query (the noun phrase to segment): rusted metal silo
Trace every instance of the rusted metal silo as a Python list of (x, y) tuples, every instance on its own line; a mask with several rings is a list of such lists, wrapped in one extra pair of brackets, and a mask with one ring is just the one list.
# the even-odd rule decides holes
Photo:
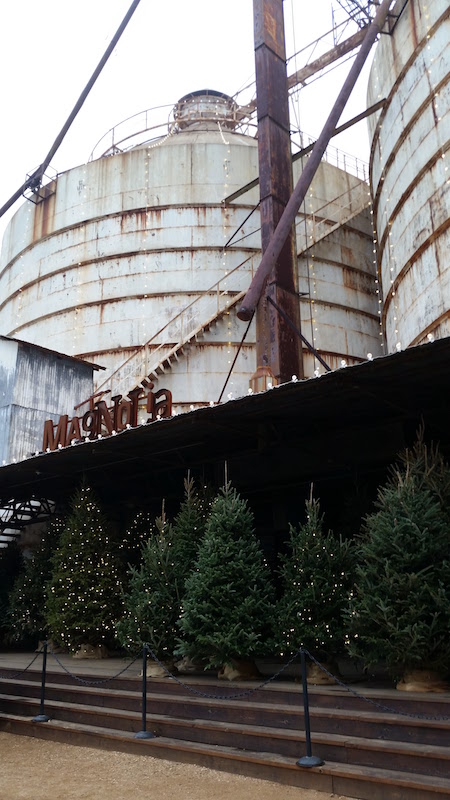
[[(47, 188), (43, 202), (23, 204), (10, 223), (3, 242), (0, 276), (0, 332), (106, 366), (106, 371), (98, 376), (97, 386), (124, 395), (144, 377), (171, 390), (177, 411), (217, 400), (242, 336), (243, 326), (235, 316), (236, 305), (247, 289), (261, 257), (257, 187), (228, 204), (222, 200), (258, 176), (257, 142), (251, 130), (243, 128), (239, 109), (227, 95), (207, 90), (186, 95), (176, 106), (168, 126), (150, 134), (148, 118), (134, 118), (110, 133), (108, 141), (90, 162), (60, 175)], [(305, 334), (334, 366), (365, 359), (368, 352), (380, 353), (367, 182), (331, 164), (323, 163), (297, 224), (301, 302)], [(255, 367), (255, 334), (252, 326), (234, 368), (224, 397), (245, 394)], [(308, 357), (305, 375), (312, 376), (317, 365)], [(143, 131), (138, 144), (134, 134)]]
[(426, 342), (427, 338), (448, 336), (450, 332), (450, 173), (448, 168), (450, 160), (450, 9), (448, 0), (408, 0), (390, 36), (381, 36), (370, 73), (368, 105), (386, 97), (384, 110), (370, 122), (372, 142), (371, 161), (371, 177), (379, 250), (379, 269), (384, 298), (380, 306), (389, 351)]

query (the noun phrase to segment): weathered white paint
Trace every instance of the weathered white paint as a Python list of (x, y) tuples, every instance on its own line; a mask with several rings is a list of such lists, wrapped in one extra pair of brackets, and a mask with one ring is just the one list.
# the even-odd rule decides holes
[(380, 272), (384, 296), (383, 315), (389, 351), (426, 341), (429, 334), (438, 337), (450, 335), (450, 221), (450, 11), (448, 0), (429, 0), (425, 3), (409, 0), (392, 36), (383, 36), (378, 44), (370, 76), (368, 104), (387, 96), (387, 105), (377, 119), (369, 118), (373, 140), (371, 163), (371, 180), (375, 203), (379, 250)]
[[(220, 132), (215, 124), (202, 130), (188, 128), (153, 147), (144, 146), (72, 169), (58, 177), (53, 195), (36, 207), (29, 203), (21, 207), (8, 227), (3, 245), (0, 272), (0, 331), (105, 365), (108, 373), (96, 376), (100, 382), (145, 342), (151, 340), (145, 355), (147, 367), (154, 367), (153, 350), (159, 357), (180, 341), (185, 332), (212, 318), (218, 309), (218, 292), (221, 296), (219, 317), (181, 352), (175, 366), (157, 381), (173, 391), (175, 402), (189, 405), (217, 400), (245, 327), (236, 319), (233, 297), (247, 288), (260, 259), (259, 213), (246, 217), (258, 202), (259, 188), (253, 189), (226, 207), (222, 199), (256, 177), (258, 169), (257, 142), (252, 138), (227, 130)], [(298, 218), (299, 249), (321, 238), (299, 261), (300, 291), (311, 291), (317, 324), (310, 332), (311, 307), (308, 299), (302, 301), (305, 335), (331, 359), (359, 360), (380, 352), (369, 212), (360, 213), (368, 187), (360, 180), (328, 164), (322, 164), (311, 193)], [(253, 325), (227, 388), (235, 396), (247, 393), (249, 378), (256, 368), (254, 351), (255, 333)], [(345, 226), (326, 237), (323, 218)], [(224, 311), (223, 292), (229, 292), (230, 312)], [(308, 356), (306, 374), (311, 376), (316, 365)], [(242, 223), (233, 243), (224, 251), (224, 245)], [(142, 378), (130, 369), (130, 380)], [(295, 180), (302, 167), (296, 162)], [(316, 273), (312, 281), (311, 263)]]

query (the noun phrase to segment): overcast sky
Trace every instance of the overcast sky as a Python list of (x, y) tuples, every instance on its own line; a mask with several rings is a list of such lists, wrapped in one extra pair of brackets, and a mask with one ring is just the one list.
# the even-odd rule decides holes
[[(58, 173), (86, 161), (99, 138), (116, 123), (146, 108), (174, 103), (185, 94), (205, 87), (232, 95), (254, 80), (253, 0), (142, 0), (126, 30), (51, 164)], [(130, 5), (130, 0), (1, 0), (0, 9), (0, 60), (1, 90), (0, 206), (21, 185), (26, 175), (41, 163)], [(332, 28), (331, 0), (285, 0), (284, 7), (288, 58)], [(304, 131), (315, 136), (319, 133), (350, 66), (348, 61), (300, 92), (295, 104), (296, 118)], [(368, 161), (368, 143), (365, 121), (333, 141), (338, 148)], [(364, 110), (368, 70), (366, 68), (342, 117), (343, 121)], [(333, 45), (331, 36), (327, 41), (289, 60), (288, 72), (292, 73)], [(0, 237), (8, 219), (21, 201), (0, 222)], [(239, 98), (243, 102), (253, 94), (251, 88)], [(341, 20), (343, 15), (335, 1), (335, 12)], [(354, 32), (355, 28), (348, 27), (345, 36)], [(161, 112), (162, 121), (170, 109)]]

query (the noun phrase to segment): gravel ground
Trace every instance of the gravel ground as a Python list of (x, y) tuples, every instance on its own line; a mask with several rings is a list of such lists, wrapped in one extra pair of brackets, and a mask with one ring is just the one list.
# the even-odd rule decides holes
[(137, 800), (215, 800), (275, 800), (349, 800), (344, 797), (216, 771), (189, 764), (183, 764), (142, 756), (69, 745), (0, 732), (0, 800), (122, 800), (126, 797)]

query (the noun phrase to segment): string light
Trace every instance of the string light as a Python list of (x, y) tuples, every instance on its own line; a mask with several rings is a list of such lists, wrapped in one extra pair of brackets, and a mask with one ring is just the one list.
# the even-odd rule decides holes
[[(390, 348), (397, 350), (398, 343), (402, 348), (401, 335), (404, 322), (408, 318), (408, 340), (426, 341), (426, 331), (433, 323), (433, 307), (443, 300), (428, 301), (427, 310), (417, 313), (416, 298), (409, 299), (406, 294), (414, 280), (411, 274), (405, 281), (405, 274), (419, 258), (423, 249), (430, 248), (429, 233), (439, 227), (440, 220), (435, 219), (437, 206), (433, 200), (449, 181), (447, 161), (450, 143), (442, 123), (447, 106), (443, 104), (441, 93), (446, 90), (448, 84), (443, 49), (446, 43), (439, 35), (440, 29), (436, 13), (430, 18), (430, 5), (423, 6), (418, 31), (418, 41), (410, 58), (408, 70), (397, 76), (397, 92), (404, 92), (406, 99), (403, 108), (404, 124), (409, 133), (405, 142), (392, 138), (392, 129), (381, 135), (387, 121), (393, 126), (392, 109), (397, 109), (395, 102), (391, 103), (385, 118), (382, 112), (378, 126), (379, 171), (378, 192), (385, 195), (385, 208), (390, 210), (383, 238), (384, 250), (382, 255), (385, 304), (383, 318), (388, 330)], [(426, 179), (433, 192), (428, 196), (430, 220), (421, 230), (415, 226), (413, 259), (407, 260), (410, 244), (406, 237), (410, 224), (405, 226), (405, 203), (414, 204), (414, 198), (402, 200), (408, 188), (417, 194), (431, 191), (425, 185)], [(418, 175), (418, 183), (405, 184), (409, 174), (409, 166), (405, 160), (412, 157), (418, 159), (413, 172)], [(417, 297), (423, 298), (427, 292), (426, 275), (426, 253), (422, 257), (422, 268), (418, 270), (424, 281), (421, 291), (417, 290)], [(407, 77), (412, 75), (420, 79), (421, 90), (414, 86), (414, 95)], [(379, 90), (379, 80), (376, 67), (378, 62), (375, 57), (373, 72), (374, 87)], [(397, 182), (392, 186), (387, 185), (387, 178)], [(427, 179), (421, 169), (427, 164)], [(443, 285), (441, 278), (437, 285), (442, 293)], [(416, 336), (412, 327), (413, 321), (417, 329)], [(419, 207), (424, 208), (422, 200)], [(410, 208), (409, 219), (413, 213)]]

